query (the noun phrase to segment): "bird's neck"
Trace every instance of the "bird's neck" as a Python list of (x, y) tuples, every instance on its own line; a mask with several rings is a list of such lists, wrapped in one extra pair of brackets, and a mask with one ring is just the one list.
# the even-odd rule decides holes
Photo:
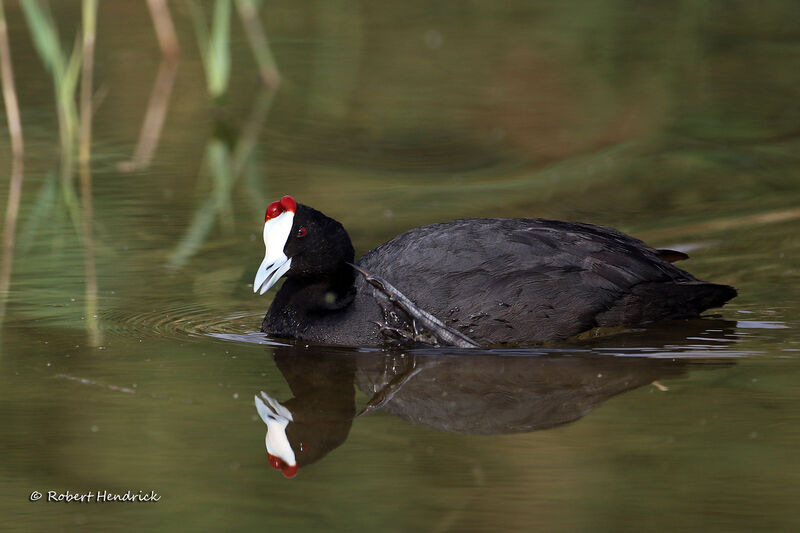
[(355, 295), (355, 274), (353, 268), (343, 262), (341, 267), (325, 277), (289, 277), (278, 292), (265, 317), (264, 324), (272, 334), (284, 336), (289, 332), (302, 330), (315, 317), (343, 310), (351, 304)]

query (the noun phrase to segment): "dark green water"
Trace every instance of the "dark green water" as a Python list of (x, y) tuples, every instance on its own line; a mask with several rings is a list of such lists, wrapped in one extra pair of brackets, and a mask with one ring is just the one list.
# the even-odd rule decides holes
[[(118, 166), (133, 154), (160, 57), (145, 3), (102, 1), (99, 14), (92, 180), (94, 247), (86, 249), (79, 210), (59, 182), (58, 132), (50, 78), (42, 67), (16, 2), (5, 2), (26, 144), (24, 186), (0, 345), (0, 506), (3, 531), (165, 531), (176, 530), (359, 531), (796, 531), (800, 526), (800, 391), (800, 268), (800, 68), (800, 33), (795, 2), (684, 2), (656, 5), (632, 2), (402, 2), (263, 2), (263, 16), (284, 81), (276, 95), (261, 93), (245, 37), (235, 16), (232, 85), (224, 101), (212, 105), (185, 4), (173, 6), (182, 52), (159, 145), (150, 166), (128, 173)], [(413, 226), (467, 216), (538, 216), (613, 225), (656, 246), (692, 249), (685, 267), (703, 279), (736, 285), (741, 296), (711, 317), (553, 347), (490, 353), (414, 352), (403, 353), (275, 345), (256, 332), (273, 294), (253, 296), (251, 283), (264, 252), (260, 236), (265, 206), (286, 193), (342, 221), (360, 254)], [(262, 391), (293, 410), (310, 462), (290, 481), (270, 467), (253, 396)], [(47, 491), (85, 493), (157, 492), (161, 501), (150, 503), (47, 502)], [(79, 2), (51, 2), (64, 42), (70, 43), (80, 19)], [(7, 204), (10, 144), (2, 118), (0, 204)], [(236, 174), (225, 165), (246, 146), (248, 126), (259, 135)], [(97, 309), (86, 290), (89, 257), (96, 263)], [(33, 490), (45, 493), (41, 501), (29, 502)]]

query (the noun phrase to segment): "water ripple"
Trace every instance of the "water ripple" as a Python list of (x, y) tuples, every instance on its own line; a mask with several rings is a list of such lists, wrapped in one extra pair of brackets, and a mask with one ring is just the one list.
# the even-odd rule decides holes
[(167, 308), (160, 308), (144, 312), (132, 312), (121, 308), (103, 312), (100, 317), (104, 332), (113, 335), (127, 336), (196, 337), (210, 337), (225, 338), (229, 336), (237, 336), (256, 335), (253, 331), (261, 322), (261, 313), (243, 312), (224, 313), (194, 304), (188, 304)]

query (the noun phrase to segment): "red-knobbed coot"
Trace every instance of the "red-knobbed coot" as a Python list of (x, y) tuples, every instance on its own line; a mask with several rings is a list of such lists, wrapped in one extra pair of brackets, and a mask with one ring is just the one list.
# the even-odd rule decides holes
[(265, 293), (282, 275), (288, 277), (265, 316), (260, 330), (276, 337), (343, 345), (378, 345), (390, 341), (467, 347), (505, 344), (522, 345), (564, 339), (596, 327), (633, 326), (658, 320), (694, 317), (709, 308), (721, 306), (736, 295), (734, 287), (701, 281), (670, 262), (688, 257), (680, 252), (655, 249), (615, 229), (587, 224), (543, 219), (472, 218), (420, 227), (404, 233), (367, 253), (354, 265), (354, 250), (348, 235), (340, 223), (286, 195), (267, 207), (263, 236), (267, 252), (254, 280), (254, 292)]

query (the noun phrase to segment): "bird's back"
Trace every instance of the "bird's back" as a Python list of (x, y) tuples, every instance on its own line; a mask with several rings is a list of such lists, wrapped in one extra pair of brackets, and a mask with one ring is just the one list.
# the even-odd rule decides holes
[[(707, 308), (721, 305), (736, 294), (734, 288), (699, 281), (691, 275), (659, 257), (659, 252), (640, 241), (611, 228), (543, 219), (464, 219), (417, 228), (402, 234), (366, 254), (358, 263), (367, 270), (386, 279), (419, 306), (481, 344), (526, 343), (563, 339), (596, 326), (625, 326), (659, 319), (694, 316)], [(357, 305), (368, 305), (373, 291), (359, 279)]]

